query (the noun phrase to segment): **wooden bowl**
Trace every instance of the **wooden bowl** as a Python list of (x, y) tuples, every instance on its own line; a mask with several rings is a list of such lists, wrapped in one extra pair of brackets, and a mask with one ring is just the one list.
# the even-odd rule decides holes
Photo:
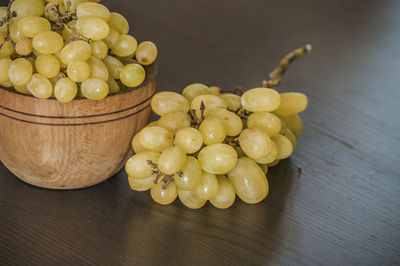
[(39, 99), (32, 96), (23, 95), (5, 88), (0, 88), (0, 160), (12, 173), (22, 180), (30, 184), (41, 187), (55, 189), (75, 189), (95, 185), (111, 177), (123, 167), (128, 157), (132, 154), (131, 141), (135, 133), (145, 126), (149, 121), (151, 114), (150, 102), (157, 86), (157, 66), (153, 65), (146, 68), (147, 76), (143, 84), (139, 87), (128, 90), (109, 96), (102, 100), (77, 99), (67, 103), (62, 103), (54, 99)]

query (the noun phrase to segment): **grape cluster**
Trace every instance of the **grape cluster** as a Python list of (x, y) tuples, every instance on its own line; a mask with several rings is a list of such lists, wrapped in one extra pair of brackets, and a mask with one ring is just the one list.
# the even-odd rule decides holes
[(11, 0), (8, 7), (0, 7), (0, 33), (2, 41), (0, 51), (0, 84), (5, 87), (12, 87), (18, 92), (35, 96), (42, 99), (54, 97), (61, 102), (68, 102), (78, 97), (85, 97), (89, 99), (98, 100), (127, 88), (139, 86), (145, 80), (146, 74), (144, 67), (153, 63), (157, 56), (157, 48), (154, 43), (147, 41), (138, 44), (135, 38), (129, 34), (129, 25), (127, 21), (122, 15), (110, 11), (98, 1), (80, 0)]
[(157, 93), (152, 99), (151, 106), (153, 111), (160, 116), (159, 120), (152, 122), (135, 135), (131, 143), (136, 154), (127, 161), (126, 170), (131, 188), (137, 191), (149, 190), (153, 200), (160, 204), (170, 204), (178, 197), (185, 206), (194, 209), (200, 208), (208, 201), (217, 208), (226, 209), (234, 203), (236, 195), (246, 203), (253, 204), (260, 202), (267, 196), (269, 188), (266, 176), (268, 167), (276, 165), (280, 160), (290, 157), (296, 146), (296, 138), (302, 133), (303, 127), (302, 122), (298, 114), (306, 109), (308, 102), (307, 97), (301, 93), (279, 93), (273, 89), (264, 87), (251, 89), (240, 96), (233, 93), (222, 93), (219, 87), (210, 87), (196, 83), (185, 87), (181, 94), (166, 91)]

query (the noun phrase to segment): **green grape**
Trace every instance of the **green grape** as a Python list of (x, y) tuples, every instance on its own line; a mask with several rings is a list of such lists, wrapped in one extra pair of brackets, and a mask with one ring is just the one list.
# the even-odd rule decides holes
[(232, 183), (239, 198), (245, 202), (250, 204), (254, 204), (259, 202), (266, 198), (269, 191), (269, 187), (267, 179), (262, 169), (251, 159), (247, 157), (242, 157), (238, 159), (236, 166), (227, 174), (229, 178)]
[(50, 31), (43, 31), (41, 32), (36, 34), (33, 39), (32, 42), (33, 48), (42, 54), (51, 54), (56, 52), (62, 49), (63, 48), (64, 42), (62, 36), (56, 32)]
[(136, 87), (143, 83), (145, 79), (146, 75), (146, 73), (144, 69), (141, 65), (137, 64), (131, 64), (124, 66), (121, 70), (120, 75), (120, 79), (122, 83), (128, 87)]
[(135, 52), (137, 48), (137, 42), (135, 38), (130, 35), (124, 34), (120, 36), (120, 40), (113, 46), (111, 48), (112, 52), (116, 55), (121, 57), (132, 56)]
[(78, 60), (69, 64), (67, 68), (67, 74), (70, 79), (75, 82), (82, 82), (86, 80), (90, 77), (90, 68), (89, 64), (83, 61)]
[(294, 151), (297, 145), (297, 141), (295, 135), (289, 130), (291, 129), (287, 129), (283, 135), (284, 136), (292, 143), (293, 149)]
[(108, 70), (110, 77), (114, 79), (120, 79), (120, 73), (122, 69), (124, 66), (118, 59), (112, 56), (106, 56), (102, 61), (106, 66)]
[(119, 42), (120, 38), (120, 33), (114, 29), (112, 28), (110, 28), (109, 33), (103, 40), (107, 45), (109, 49), (110, 48), (117, 44)]
[[(7, 14), (7, 7), (0, 7), (0, 18), (5, 18)], [(7, 25), (8, 24), (4, 23), (0, 26), (0, 32), (7, 32)]]
[(53, 88), (50, 82), (47, 78), (40, 74), (33, 74), (27, 85), (27, 89), (37, 98), (46, 99), (52, 96), (53, 92)]
[(69, 102), (73, 100), (76, 97), (78, 89), (76, 83), (71, 80), (72, 79), (66, 78), (62, 78), (57, 81), (57, 82), (54, 88), (54, 94), (57, 100), (61, 102)]
[(174, 111), (181, 111), (185, 113), (189, 112), (189, 104), (187, 100), (181, 95), (177, 93), (173, 92), (172, 92), (165, 91), (157, 93), (152, 99), (151, 104), (152, 109), (157, 115), (161, 116), (167, 113)]
[(221, 93), (222, 89), (220, 87), (216, 86), (210, 86), (209, 89), (211, 93), (212, 94), (217, 96), (221, 96)]
[(186, 155), (184, 151), (177, 146), (172, 146), (163, 150), (160, 155), (158, 163), (158, 167), (162, 173), (169, 175), (177, 172), (182, 169), (182, 168), (185, 164), (186, 160)]
[(192, 100), (190, 109), (195, 111), (197, 117), (200, 118), (201, 116), (201, 107), (202, 103), (204, 104), (205, 108), (204, 114), (206, 115), (212, 110), (218, 108), (222, 108), (226, 109), (228, 107), (227, 106), (224, 100), (222, 100), (219, 96), (211, 95), (200, 95), (198, 96)]
[[(51, 21), (56, 22), (59, 17), (59, 14), (63, 15), (66, 11), (66, 9), (65, 5), (61, 2), (52, 1), (45, 5), (45, 17)], [(56, 10), (58, 11), (53, 11)]]
[(107, 82), (109, 78), (109, 75), (108, 70), (106, 66), (102, 61), (95, 57), (91, 56), (86, 62), (87, 62), (90, 68), (90, 77), (94, 77), (102, 79)]
[(27, 59), (23, 58), (18, 58), (11, 62), (11, 63), (8, 70), (8, 74), (10, 79), (12, 83), (16, 85), (21, 86), (28, 83), (32, 76), (33, 70), (33, 68), (31, 64)]
[(146, 178), (134, 178), (129, 176), (128, 179), (129, 184), (132, 190), (137, 191), (146, 191), (150, 189), (155, 186), (154, 179), (155, 181), (155, 177), (154, 176), (150, 176)]
[(227, 136), (235, 136), (239, 135), (243, 128), (243, 123), (240, 117), (234, 113), (222, 108), (212, 109), (207, 115), (207, 118), (216, 118), (220, 121), (224, 128)]
[(219, 187), (218, 186), (218, 182), (216, 176), (213, 174), (203, 171), (202, 174), (201, 178), (195, 189), (199, 197), (204, 200), (208, 200), (215, 196), (218, 192)]
[(61, 51), (60, 56), (61, 62), (67, 65), (75, 61), (85, 61), (90, 58), (91, 52), (91, 48), (90, 44), (84, 41), (80, 40), (76, 40), (76, 41), (71, 42), (64, 47)]
[(31, 16), (43, 16), (44, 14), (44, 2), (41, 0), (15, 0), (12, 5), (11, 8), (11, 12), (15, 11), (17, 14), (17, 18), (21, 18)]
[(148, 150), (161, 151), (171, 146), (172, 146), (173, 138), (173, 133), (168, 130), (158, 126), (155, 126), (151, 127), (147, 127), (143, 129), (139, 132), (139, 140), (142, 145)]
[(255, 88), (250, 90), (249, 90), (244, 93), (241, 98), (241, 102), (244, 109), (251, 112), (261, 112), (265, 111), (269, 112), (278, 109), (281, 102), (279, 93), (276, 90), (267, 88)]
[(86, 17), (97, 17), (103, 19), (104, 21), (108, 21), (110, 17), (110, 13), (108, 9), (108, 8), (101, 4), (90, 2), (84, 2), (86, 3), (79, 4), (77, 7), (76, 11), (77, 17), (78, 19)]
[(152, 42), (148, 41), (143, 41), (145, 42), (140, 43), (136, 50), (135, 55), (136, 58), (140, 64), (145, 65), (149, 65), (153, 63), (156, 60), (157, 56), (157, 49), (156, 45)]
[(67, 41), (72, 40), (75, 38), (73, 37), (77, 35), (76, 24), (77, 21), (75, 20), (71, 20), (73, 21), (68, 22), (64, 28), (62, 32), (62, 35), (63, 39)]
[(60, 63), (57, 57), (53, 55), (49, 54), (43, 54), (39, 56), (38, 56), (35, 62), (35, 67), (38, 73), (39, 73), (48, 78), (52, 78), (56, 76), (60, 71)]
[(90, 78), (81, 83), (81, 91), (84, 97), (94, 100), (99, 100), (104, 99), (107, 95), (109, 91), (108, 85), (107, 84), (103, 79), (95, 78)]
[(8, 73), (8, 71), (12, 62), (12, 60), (8, 58), (2, 58), (4, 59), (0, 59), (0, 83), (2, 83), (10, 80)]
[(237, 160), (237, 154), (234, 148), (229, 145), (225, 144), (213, 144), (203, 148), (198, 155), (198, 159), (201, 166), (203, 170), (213, 174), (223, 175), (230, 171), (236, 164)]
[(191, 123), (191, 119), (189, 115), (180, 111), (175, 111), (164, 114), (158, 121), (158, 125), (169, 130), (174, 133), (178, 130), (182, 128), (190, 127)]
[(289, 116), (281, 116), (280, 118), (285, 124), (288, 129), (297, 137), (301, 135), (303, 131), (303, 124), (301, 119), (299, 115), (297, 114)]
[(224, 93), (219, 97), (222, 99), (226, 102), (228, 110), (235, 112), (240, 109), (241, 105), (241, 97), (232, 93)]
[[(19, 19), (15, 19), (10, 25), (10, 36), (11, 40), (15, 43), (21, 39), (26, 38), (26, 36), (24, 36), (18, 28), (18, 23)], [(5, 23), (4, 25), (6, 25)]]
[(25, 17), (19, 20), (18, 23), (18, 29), (21, 33), (27, 37), (32, 38), (38, 33), (45, 31), (50, 31), (51, 27), (50, 22), (46, 19), (42, 17), (32, 16), (28, 16), (30, 17)]
[(109, 89), (109, 94), (114, 94), (120, 92), (120, 88), (118, 84), (115, 80), (110, 77), (109, 78), (107, 81), (107, 82)]
[(133, 137), (132, 142), (132, 147), (134, 151), (136, 154), (139, 153), (144, 152), (142, 151), (147, 151), (147, 149), (140, 143), (139, 138), (139, 134), (137, 134)]
[(256, 160), (255, 161), (260, 164), (267, 164), (271, 163), (277, 159), (278, 152), (277, 145), (276, 146), (275, 142), (271, 141), (271, 149), (263, 158)]
[(101, 60), (105, 58), (107, 56), (108, 52), (108, 48), (107, 44), (103, 41), (93, 41), (89, 44), (91, 45), (91, 50), (92, 56), (93, 56)]
[(228, 208), (233, 205), (234, 202), (236, 197), (235, 189), (232, 183), (227, 177), (219, 175), (218, 177), (217, 175), (218, 187), (218, 191), (216, 195), (209, 200), (211, 204), (215, 207), (220, 209), (224, 209)]
[(192, 100), (198, 96), (202, 95), (206, 95), (211, 94), (211, 92), (207, 86), (203, 84), (199, 83), (195, 83), (187, 86), (183, 89), (182, 94), (185, 97), (189, 103), (193, 101)]
[(196, 190), (188, 190), (178, 189), (178, 194), (179, 198), (182, 203), (182, 204), (191, 209), (199, 209), (204, 206), (207, 201), (200, 198)]
[(199, 132), (202, 134), (204, 144), (208, 145), (212, 144), (221, 143), (225, 140), (226, 137), (226, 133), (222, 123), (219, 119), (211, 118), (206, 118), (201, 124), (199, 128)]
[(174, 141), (174, 145), (179, 146), (185, 153), (190, 154), (197, 152), (202, 146), (203, 142), (203, 138), (201, 134), (197, 129), (190, 127), (185, 127), (187, 128), (182, 128), (177, 131), (175, 135)]
[(280, 95), (281, 99), (281, 103), (279, 107), (275, 112), (277, 114), (281, 116), (285, 116), (294, 115), (303, 111), (307, 108), (308, 104), (308, 99), (306, 95), (302, 93), (290, 92), (288, 93), (281, 93)]
[(271, 113), (267, 112), (255, 112), (250, 115), (247, 120), (247, 125), (250, 129), (250, 127), (254, 127), (258, 128), (262, 130), (271, 137), (278, 135), (282, 127), (280, 119), (275, 115)]
[(87, 38), (91, 39), (92, 40), (101, 40), (105, 38), (108, 34), (109, 32), (109, 27), (107, 23), (103, 20), (99, 18), (95, 17), (82, 17), (84, 18), (79, 18), (76, 23), (76, 28), (78, 32)]
[(111, 12), (110, 15), (108, 22), (109, 27), (112, 28), (121, 34), (127, 34), (129, 31), (129, 25), (125, 18), (121, 15), (117, 13), (113, 12)]
[(249, 157), (253, 159), (260, 159), (264, 157), (271, 151), (272, 147), (271, 140), (267, 134), (263, 131), (257, 128), (245, 128), (241, 133), (239, 137), (239, 143), (241, 148), (245, 154)]
[(27, 88), (27, 84), (22, 85), (20, 86), (13, 84), (14, 89), (18, 92), (24, 94), (28, 95), (32, 95), (30, 91)]
[(277, 146), (278, 151), (277, 158), (279, 160), (288, 158), (292, 153), (293, 151), (293, 146), (289, 139), (279, 134), (279, 135), (272, 137), (272, 139), (275, 143)]
[[(14, 52), (14, 48), (11, 42), (9, 41), (4, 41), (4, 43), (0, 50), (0, 58), (7, 58), (11, 56)], [(5, 36), (5, 33), (0, 32), (0, 40), (4, 40)]]
[(31, 53), (32, 53), (33, 48), (31, 40), (27, 38), (23, 38), (19, 40), (18, 40), (15, 45), (15, 51), (20, 55), (25, 56)]
[(153, 168), (151, 166), (148, 162), (149, 161), (154, 162), (152, 163), (157, 164), (160, 156), (160, 152), (149, 151), (146, 151), (138, 153), (127, 160), (125, 167), (126, 173), (133, 178), (146, 178), (152, 175)]
[(182, 174), (176, 173), (174, 177), (175, 182), (179, 189), (188, 190), (193, 190), (197, 185), (201, 179), (202, 175), (202, 171), (199, 163), (197, 159), (191, 156), (187, 156), (186, 161), (184, 165), (181, 170)]
[(165, 190), (164, 188), (163, 190), (163, 182), (158, 182), (155, 186), (151, 188), (150, 193), (153, 200), (157, 203), (162, 205), (166, 205), (170, 204), (177, 198), (178, 194), (177, 188), (174, 182), (170, 183)]

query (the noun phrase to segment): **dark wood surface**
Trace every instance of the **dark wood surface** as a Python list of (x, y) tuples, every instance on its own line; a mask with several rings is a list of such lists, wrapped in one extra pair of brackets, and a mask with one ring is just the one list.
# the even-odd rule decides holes
[(239, 85), (249, 88), (257, 87), (287, 51), (307, 43), (313, 44), (313, 53), (292, 65), (280, 87), (281, 91), (301, 91), (308, 95), (311, 104), (302, 117), (306, 128), (294, 155), (269, 171), (270, 195), (259, 205), (248, 205), (238, 200), (231, 209), (222, 211), (208, 205), (197, 211), (187, 209), (178, 202), (166, 207), (153, 203), (148, 193), (133, 192), (128, 187), (126, 174), (122, 171), (104, 183), (88, 189), (61, 192), (36, 188), (19, 181), (4, 166), (0, 165), (0, 264), (43, 265), (89, 264), (98, 265), (233, 265), (262, 264), (279, 265), (395, 265), (400, 263), (400, 43), (400, 1), (326, 1), (206, 0), (198, 1), (176, 0), (155, 0), (137, 1), (103, 0), (111, 9), (126, 15), (138, 40), (154, 40), (159, 48), (160, 90), (180, 90), (189, 83), (200, 82), (229, 89)]

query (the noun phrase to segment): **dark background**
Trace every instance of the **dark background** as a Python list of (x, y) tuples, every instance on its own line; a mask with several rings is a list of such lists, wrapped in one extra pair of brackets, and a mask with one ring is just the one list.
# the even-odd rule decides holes
[(302, 115), (305, 129), (294, 155), (269, 171), (270, 195), (261, 204), (248, 205), (238, 200), (229, 210), (217, 210), (209, 204), (200, 210), (189, 210), (178, 201), (167, 207), (154, 204), (148, 193), (131, 192), (123, 171), (100, 185), (87, 189), (60, 192), (36, 188), (19, 181), (4, 166), (0, 165), (0, 264), (93, 264), (97, 265), (158, 264), (184, 265), (207, 264), (224, 264), (391, 265), (400, 264), (400, 117), (400, 15), (400, 1), (365, 1), (230, 0), (156, 0), (136, 1), (108, 0), (103, 2), (112, 10), (127, 17), (131, 25), (131, 33), (139, 40), (152, 40), (159, 46), (159, 90), (179, 90), (188, 84), (198, 82), (230, 89), (240, 85), (247, 89), (257, 86), (277, 64), (282, 56), (292, 49), (311, 42), (313, 52), (291, 66), (280, 87), (280, 91), (299, 91), (308, 94), (310, 106)]

